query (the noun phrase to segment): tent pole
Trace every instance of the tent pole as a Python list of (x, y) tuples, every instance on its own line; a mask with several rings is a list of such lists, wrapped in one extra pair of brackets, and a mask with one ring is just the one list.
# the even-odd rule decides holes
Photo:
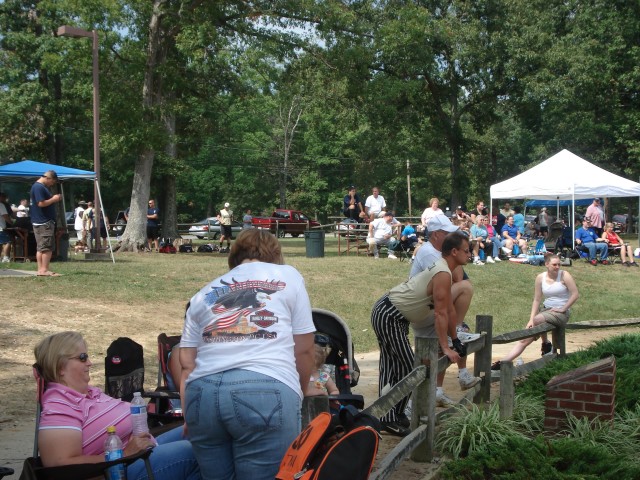
[[(109, 227), (105, 221), (105, 225), (107, 237), (107, 245), (113, 262), (115, 265), (115, 260), (113, 250), (111, 247), (111, 241), (109, 233)], [(100, 188), (97, 177), (95, 181), (96, 190), (101, 208), (103, 213), (105, 212), (104, 207), (102, 200)], [(99, 231), (96, 227), (96, 237), (99, 233)], [(104, 219), (104, 214), (103, 217)]]
[(572, 190), (572, 225), (571, 230), (572, 228), (572, 247), (575, 251), (575, 185), (574, 183)]

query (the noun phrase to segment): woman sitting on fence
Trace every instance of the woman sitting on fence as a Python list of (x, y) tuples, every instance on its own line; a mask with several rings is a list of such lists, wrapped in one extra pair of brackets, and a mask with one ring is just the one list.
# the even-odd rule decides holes
[[(537, 275), (535, 282), (535, 292), (529, 321), (525, 328), (531, 328), (545, 322), (558, 326), (563, 326), (569, 321), (570, 307), (577, 301), (579, 294), (575, 281), (569, 273), (560, 269), (561, 261), (558, 255), (551, 255), (544, 260), (547, 271)], [(501, 362), (512, 361), (520, 355), (528, 345), (532, 343), (537, 338), (529, 337), (519, 341), (507, 355), (492, 365), (492, 370), (500, 370)], [(552, 343), (547, 341), (547, 332), (541, 333), (542, 341), (542, 356), (552, 351)], [(543, 308), (539, 307), (544, 296)]]
[(605, 226), (604, 231), (601, 238), (608, 244), (609, 249), (619, 252), (623, 265), (629, 267), (633, 266), (638, 268), (638, 264), (635, 262), (631, 246), (623, 241), (619, 235), (613, 230), (613, 224), (609, 222)]

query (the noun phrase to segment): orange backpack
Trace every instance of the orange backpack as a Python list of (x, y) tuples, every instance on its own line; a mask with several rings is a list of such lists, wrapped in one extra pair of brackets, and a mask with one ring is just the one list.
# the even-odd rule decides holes
[(377, 419), (350, 406), (342, 407), (339, 415), (331, 415), (325, 412), (318, 415), (300, 434), (289, 447), (280, 465), (276, 480), (335, 480), (339, 479), (360, 480), (368, 479), (376, 457), (378, 447), (380, 423)]

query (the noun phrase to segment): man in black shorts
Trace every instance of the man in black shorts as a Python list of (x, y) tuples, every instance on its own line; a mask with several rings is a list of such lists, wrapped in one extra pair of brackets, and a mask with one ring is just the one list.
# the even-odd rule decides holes
[(148, 204), (147, 219), (147, 235), (148, 247), (150, 251), (153, 251), (152, 246), (152, 241), (155, 247), (155, 251), (158, 252), (159, 250), (159, 209), (157, 208), (153, 199), (151, 199)]

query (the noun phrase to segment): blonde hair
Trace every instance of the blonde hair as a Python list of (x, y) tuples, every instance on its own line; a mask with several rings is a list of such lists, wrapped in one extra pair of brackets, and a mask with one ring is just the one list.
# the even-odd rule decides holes
[(66, 331), (60, 333), (54, 334), (47, 337), (40, 341), (34, 349), (34, 353), (36, 361), (40, 368), (42, 375), (46, 383), (53, 382), (60, 383), (60, 371), (66, 364), (69, 358), (73, 356), (76, 352), (78, 345), (81, 343), (87, 344), (80, 333), (72, 331)]
[(429, 200), (429, 207), (431, 207), (435, 200), (436, 201), (439, 203), (439, 199), (436, 197), (434, 197)]
[(284, 260), (282, 254), (281, 245), (275, 236), (267, 230), (259, 229), (248, 229), (240, 232), (235, 242), (231, 247), (228, 259), (229, 268), (232, 269), (239, 265), (245, 260), (256, 260), (268, 263), (279, 264), (284, 264)]
[(605, 225), (605, 230), (611, 228), (613, 228), (613, 223), (609, 222), (608, 221)]

